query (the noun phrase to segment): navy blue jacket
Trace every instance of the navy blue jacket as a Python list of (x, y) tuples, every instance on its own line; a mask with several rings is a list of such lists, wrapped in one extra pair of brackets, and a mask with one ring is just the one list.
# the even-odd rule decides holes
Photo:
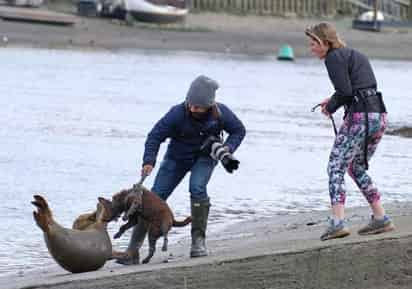
[(223, 130), (229, 134), (224, 143), (229, 147), (230, 152), (234, 152), (242, 141), (245, 135), (245, 127), (233, 112), (225, 105), (221, 103), (217, 103), (220, 114), (218, 120), (210, 114), (207, 119), (200, 121), (193, 118), (187, 109), (185, 102), (172, 107), (155, 125), (149, 133), (145, 143), (145, 150), (143, 158), (143, 165), (149, 164), (154, 165), (156, 161), (157, 155), (161, 144), (168, 138), (170, 139), (166, 154), (166, 158), (170, 158), (176, 160), (182, 160), (193, 161), (198, 157), (200, 147), (207, 137), (211, 135), (218, 136)]
[(361, 53), (351, 48), (343, 47), (344, 48), (333, 49), (329, 50), (325, 59), (325, 63), (330, 79), (334, 86), (335, 92), (332, 96), (326, 108), (329, 113), (334, 113), (337, 109), (343, 105), (347, 105), (350, 106), (353, 101), (353, 98), (357, 91), (362, 89), (371, 88), (377, 89), (377, 84), (373, 70), (367, 57)]

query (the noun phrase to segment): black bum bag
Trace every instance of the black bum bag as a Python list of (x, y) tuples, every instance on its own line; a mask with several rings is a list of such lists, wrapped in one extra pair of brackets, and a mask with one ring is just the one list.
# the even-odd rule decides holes
[(383, 99), (382, 94), (374, 89), (369, 89), (365, 90), (361, 90), (357, 91), (355, 95), (352, 103), (349, 108), (349, 112), (373, 112), (382, 113), (386, 112), (386, 108)]

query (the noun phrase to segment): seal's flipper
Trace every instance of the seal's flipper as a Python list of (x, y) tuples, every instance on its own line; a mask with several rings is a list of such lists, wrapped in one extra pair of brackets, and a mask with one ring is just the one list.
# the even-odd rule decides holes
[(45, 199), (39, 195), (35, 195), (33, 196), (35, 200), (35, 201), (30, 202), (37, 207), (38, 211), (33, 211), (33, 216), (37, 224), (43, 231), (47, 233), (49, 230), (49, 226), (52, 221), (52, 214)]

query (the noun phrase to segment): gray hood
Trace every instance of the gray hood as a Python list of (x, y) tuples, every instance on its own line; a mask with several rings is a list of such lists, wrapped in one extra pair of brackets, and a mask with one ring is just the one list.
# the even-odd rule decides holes
[(186, 97), (186, 103), (189, 105), (193, 105), (203, 107), (212, 107), (215, 103), (215, 93), (219, 86), (217, 82), (214, 80), (205, 76), (201, 75), (196, 78), (191, 84)]

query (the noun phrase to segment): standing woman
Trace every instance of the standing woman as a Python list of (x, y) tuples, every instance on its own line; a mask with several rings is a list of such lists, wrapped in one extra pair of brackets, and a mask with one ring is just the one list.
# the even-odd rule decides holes
[(334, 26), (329, 23), (323, 22), (306, 29), (305, 33), (309, 38), (310, 51), (325, 62), (329, 77), (335, 89), (335, 94), (321, 102), (322, 113), (329, 117), (343, 106), (345, 110), (344, 121), (337, 134), (330, 156), (328, 166), (329, 188), (332, 210), (332, 216), (329, 227), (321, 237), (321, 241), (344, 237), (350, 234), (344, 223), (344, 208), (346, 192), (344, 181), (344, 176), (347, 171), (370, 205), (373, 214), (369, 223), (357, 232), (361, 235), (376, 234), (390, 231), (395, 228), (390, 218), (386, 215), (380, 199), (380, 194), (367, 173), (368, 162), (374, 153), (384, 133), (387, 123), (387, 114), (381, 93), (377, 91), (377, 83), (371, 66), (367, 57), (354, 49), (346, 47), (345, 43), (340, 40)]

